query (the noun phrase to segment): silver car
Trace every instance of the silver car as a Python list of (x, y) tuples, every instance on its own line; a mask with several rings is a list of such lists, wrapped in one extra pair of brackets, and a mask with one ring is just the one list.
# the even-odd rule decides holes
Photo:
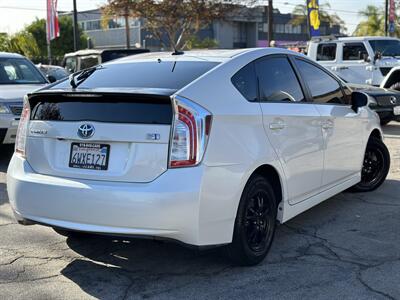
[(0, 52), (0, 144), (11, 144), (15, 142), (16, 134), (22, 108), (24, 95), (41, 87), (48, 83), (47, 79), (42, 74), (28, 59), (21, 55), (17, 54)]

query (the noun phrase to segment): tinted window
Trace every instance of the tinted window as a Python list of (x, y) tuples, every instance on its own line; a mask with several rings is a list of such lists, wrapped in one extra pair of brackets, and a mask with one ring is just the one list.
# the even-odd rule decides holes
[(98, 55), (93, 55), (91, 56), (84, 56), (80, 57), (80, 68), (81, 70), (92, 67), (98, 64), (99, 64), (99, 60), (100, 56)]
[[(172, 61), (148, 61), (144, 62), (139, 62), (107, 64), (103, 68), (99, 69), (95, 72), (78, 87), (84, 89), (98, 88), (96, 87), (107, 88), (121, 87), (128, 88), (155, 88), (180, 89), (218, 64), (217, 62), (201, 61), (203, 62), (181, 61), (174, 62)], [(66, 88), (70, 88), (69, 81), (64, 81), (52, 87), (53, 89)]]
[(314, 102), (323, 103), (345, 103), (345, 99), (340, 86), (336, 80), (321, 69), (303, 60), (296, 59), (297, 64), (301, 74), (303, 78), (307, 84), (310, 90)]
[(118, 123), (164, 124), (171, 124), (172, 120), (172, 109), (169, 97), (159, 98), (153, 98), (150, 96), (126, 96), (116, 95), (91, 98), (83, 98), (76, 97), (72, 100), (61, 95), (47, 96), (36, 96), (42, 98), (34, 101), (38, 101), (33, 107), (31, 120), (60, 121), (92, 121)]
[(319, 44), (317, 50), (317, 61), (331, 61), (336, 59), (336, 43), (332, 43), (330, 44)]
[(41, 84), (46, 83), (44, 78), (36, 67), (27, 60), (22, 58), (0, 58), (0, 84)]
[(76, 72), (77, 66), (77, 58), (75, 57), (67, 57), (65, 61), (65, 69), (69, 72), (71, 73)]
[(364, 54), (368, 55), (367, 51), (363, 43), (346, 43), (343, 47), (343, 60), (362, 60)]
[(255, 70), (254, 63), (251, 63), (244, 67), (233, 76), (231, 80), (233, 84), (246, 99), (250, 101), (256, 101), (257, 99), (257, 82)]
[(260, 101), (300, 101), (304, 100), (304, 96), (301, 87), (295, 74), (287, 58), (283, 57), (269, 57), (264, 59), (258, 60), (256, 65), (259, 82), (260, 96)]

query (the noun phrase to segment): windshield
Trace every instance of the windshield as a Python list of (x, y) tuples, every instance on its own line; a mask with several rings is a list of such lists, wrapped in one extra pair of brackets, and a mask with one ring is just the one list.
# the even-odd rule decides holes
[(375, 53), (379, 52), (380, 53), (384, 56), (390, 56), (395, 57), (400, 56), (400, 41), (398, 40), (387, 40), (381, 39), (383, 40), (370, 40), (369, 42), (374, 52)]
[(37, 68), (27, 60), (23, 58), (0, 58), (0, 84), (42, 84), (46, 83), (46, 81)]

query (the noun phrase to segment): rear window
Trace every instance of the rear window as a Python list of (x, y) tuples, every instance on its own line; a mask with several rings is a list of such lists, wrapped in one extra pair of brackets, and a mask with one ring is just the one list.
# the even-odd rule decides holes
[[(171, 61), (147, 61), (145, 62), (119, 63), (115, 64), (106, 64), (103, 68), (99, 69), (84, 81), (79, 87), (80, 89), (105, 88), (161, 88), (178, 90), (202, 75), (217, 65), (217, 62), (197, 62), (179, 61), (175, 62)], [(53, 89), (66, 88), (70, 88), (68, 80), (54, 86)]]
[(62, 95), (41, 95), (30, 101), (33, 108), (31, 120), (54, 121), (92, 121), (97, 122), (120, 123), (153, 124), (172, 124), (172, 107), (170, 97), (166, 97), (145, 95), (123, 95), (111, 94), (109, 95), (103, 95), (96, 97), (70, 97)]

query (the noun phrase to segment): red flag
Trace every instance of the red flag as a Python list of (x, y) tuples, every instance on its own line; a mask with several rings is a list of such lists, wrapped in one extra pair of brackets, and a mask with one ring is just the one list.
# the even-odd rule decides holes
[(46, 27), (47, 37), (47, 41), (48, 43), (52, 40), (60, 36), (57, 7), (57, 0), (47, 0), (47, 20)]

